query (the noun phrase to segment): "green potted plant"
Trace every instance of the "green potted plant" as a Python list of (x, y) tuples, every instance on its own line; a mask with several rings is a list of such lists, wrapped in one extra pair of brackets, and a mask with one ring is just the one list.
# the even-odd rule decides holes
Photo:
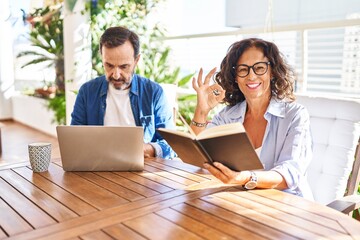
[(31, 24), (31, 30), (30, 28), (29, 38), (32, 48), (28, 50), (21, 52), (16, 56), (20, 58), (26, 56), (30, 56), (33, 58), (22, 66), (23, 68), (32, 65), (41, 63), (46, 64), (46, 67), (53, 67), (55, 72), (55, 78), (53, 83), (44, 85), (43, 87), (35, 89), (34, 94), (36, 96), (48, 99), (48, 103), (47, 107), (55, 112), (55, 117), (54, 121), (58, 124), (66, 124), (65, 113), (65, 99), (64, 60), (63, 27), (62, 3), (54, 6), (48, 6), (44, 8), (37, 8), (27, 16), (26, 21)]
[[(142, 38), (141, 53), (144, 57), (136, 70), (136, 72), (161, 84), (173, 84), (179, 87), (186, 87), (187, 83), (194, 74), (179, 78), (180, 68), (174, 68), (170, 67), (169, 60), (170, 48), (164, 45), (163, 39), (165, 35), (165, 30), (158, 24), (148, 26), (147, 17), (150, 12), (155, 9), (156, 5), (165, 0), (116, 0), (112, 1), (98, 0), (87, 2), (87, 9), (91, 14), (90, 30), (92, 41), (92, 54), (93, 76), (99, 75), (103, 74), (103, 70), (101, 58), (98, 51), (99, 39), (104, 30), (110, 26), (121, 25), (126, 26), (139, 34)], [(27, 21), (32, 25), (29, 38), (33, 46), (32, 50), (21, 52), (17, 57), (32, 56), (33, 60), (23, 65), (23, 67), (34, 64), (43, 63), (47, 63), (49, 67), (55, 67), (56, 77), (54, 87), (46, 85), (42, 88), (36, 89), (35, 93), (39, 96), (44, 97), (48, 99), (48, 108), (54, 111), (55, 115), (55, 122), (62, 124), (66, 124), (66, 109), (64, 89), (64, 62), (63, 39), (63, 16), (62, 14), (63, 4), (57, 4), (59, 5), (37, 9), (27, 17)], [(184, 99), (187, 101), (194, 98), (179, 98), (178, 101)], [(190, 104), (178, 104), (185, 107)], [(55, 93), (49, 93), (55, 89)], [(179, 125), (182, 121), (177, 121)], [(183, 110), (184, 113), (189, 111)]]

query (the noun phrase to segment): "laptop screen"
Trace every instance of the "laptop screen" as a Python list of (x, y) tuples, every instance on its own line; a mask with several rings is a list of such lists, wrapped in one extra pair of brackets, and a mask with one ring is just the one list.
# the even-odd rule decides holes
[(142, 171), (144, 166), (143, 139), (143, 128), (132, 126), (80, 126), (57, 126), (57, 133), (63, 169), (66, 171)]

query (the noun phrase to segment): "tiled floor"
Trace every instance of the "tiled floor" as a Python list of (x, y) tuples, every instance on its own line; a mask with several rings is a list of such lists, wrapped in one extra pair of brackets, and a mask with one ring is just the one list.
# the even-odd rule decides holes
[(52, 145), (52, 158), (59, 158), (60, 156), (57, 138), (43, 133), (35, 129), (29, 127), (20, 123), (13, 121), (10, 120), (6, 121), (0, 121), (2, 125), (1, 130), (2, 150), (2, 154), (0, 157), (0, 168), (5, 166), (24, 162), (28, 161), (28, 144), (34, 142), (50, 142)]

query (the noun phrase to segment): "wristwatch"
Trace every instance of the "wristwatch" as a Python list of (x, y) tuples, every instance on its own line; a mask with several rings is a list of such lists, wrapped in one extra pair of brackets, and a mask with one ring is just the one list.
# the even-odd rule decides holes
[(257, 177), (255, 173), (256, 172), (250, 171), (251, 177), (250, 175), (250, 180), (243, 185), (244, 188), (248, 190), (250, 190), (256, 188), (257, 184)]

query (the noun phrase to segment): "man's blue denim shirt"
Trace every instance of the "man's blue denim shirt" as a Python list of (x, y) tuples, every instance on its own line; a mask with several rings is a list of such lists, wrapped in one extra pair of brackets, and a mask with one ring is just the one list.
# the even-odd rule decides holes
[[(137, 126), (142, 126), (144, 129), (144, 142), (149, 143), (155, 148), (156, 156), (168, 159), (177, 156), (171, 148), (156, 130), (158, 128), (175, 128), (171, 108), (168, 103), (162, 88), (160, 85), (134, 73), (129, 94), (131, 106), (135, 121)], [(108, 89), (108, 83), (104, 75), (82, 84), (77, 96), (72, 115), (71, 125), (104, 125), (104, 119), (106, 107), (106, 101)]]

